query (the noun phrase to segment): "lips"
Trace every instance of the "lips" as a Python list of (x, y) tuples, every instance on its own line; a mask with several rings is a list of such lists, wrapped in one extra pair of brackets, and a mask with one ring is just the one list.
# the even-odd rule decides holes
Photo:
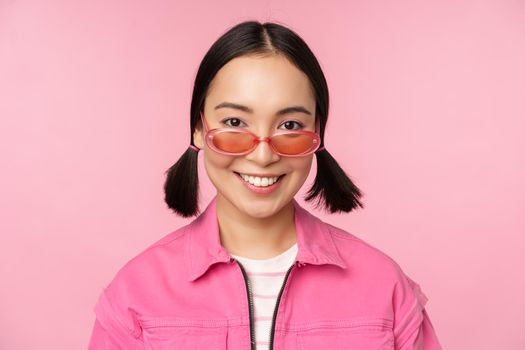
[[(278, 175), (276, 174), (258, 174), (242, 173), (243, 174), (248, 176), (257, 177), (265, 177), (270, 178), (277, 177), (285, 175), (285, 174)], [(241, 174), (240, 173), (233, 171), (237, 174)]]
[[(235, 171), (233, 172), (244, 181), (252, 185), (252, 186), (261, 187), (268, 187), (278, 182), (283, 178), (285, 174), (279, 175), (264, 175), (264, 176), (252, 174), (243, 173), (239, 173)], [(251, 178), (251, 181), (248, 181), (248, 177)], [(251, 183), (255, 181), (255, 184)], [(263, 184), (266, 183), (266, 185), (260, 185)]]
[(243, 186), (253, 193), (257, 194), (258, 195), (268, 195), (272, 193), (278, 189), (281, 185), (281, 179), (286, 175), (284, 174), (278, 177), (277, 181), (272, 184), (273, 185), (265, 186), (256, 186), (251, 184), (243, 179), (240, 173), (234, 172), (238, 178), (242, 183)]

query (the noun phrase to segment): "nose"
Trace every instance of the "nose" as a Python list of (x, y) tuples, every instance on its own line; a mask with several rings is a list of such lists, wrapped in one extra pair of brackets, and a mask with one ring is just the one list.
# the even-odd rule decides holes
[(270, 164), (279, 160), (280, 156), (274, 152), (270, 145), (268, 140), (263, 141), (261, 140), (252, 152), (245, 155), (246, 159), (257, 163), (262, 167), (266, 166)]

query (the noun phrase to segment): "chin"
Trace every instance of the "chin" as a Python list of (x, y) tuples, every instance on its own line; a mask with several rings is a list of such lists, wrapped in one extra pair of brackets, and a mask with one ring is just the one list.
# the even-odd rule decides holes
[(251, 217), (262, 219), (263, 218), (269, 217), (275, 214), (276, 210), (272, 207), (273, 208), (267, 207), (263, 207), (260, 205), (256, 205), (256, 203), (251, 203), (254, 205), (246, 207), (241, 207), (240, 209), (247, 215)]

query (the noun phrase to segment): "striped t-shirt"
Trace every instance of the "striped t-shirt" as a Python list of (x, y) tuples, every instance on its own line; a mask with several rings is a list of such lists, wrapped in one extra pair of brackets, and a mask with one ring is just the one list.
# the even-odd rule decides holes
[(254, 326), (256, 345), (256, 350), (265, 350), (269, 349), (270, 335), (274, 309), (286, 272), (294, 262), (297, 254), (297, 242), (294, 245), (284, 252), (269, 259), (251, 259), (231, 254), (233, 257), (240, 262), (246, 271), (251, 285), (252, 298), (254, 306)]

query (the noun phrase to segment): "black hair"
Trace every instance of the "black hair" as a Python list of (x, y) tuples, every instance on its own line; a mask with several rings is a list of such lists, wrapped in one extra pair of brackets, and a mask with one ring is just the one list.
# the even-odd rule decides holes
[[(201, 62), (195, 78), (190, 113), (190, 145), (193, 145), (193, 135), (200, 118), (209, 86), (218, 71), (227, 63), (234, 58), (246, 55), (264, 55), (281, 54), (287, 57), (290, 62), (307, 75), (311, 83), (316, 100), (316, 118), (320, 118), (320, 131), (321, 143), (320, 148), (324, 146), (324, 132), (328, 116), (329, 102), (329, 95), (327, 83), (319, 63), (305, 42), (293, 31), (280, 24), (270, 22), (246, 21), (234, 26), (213, 43)], [(316, 151), (317, 171), (314, 183), (304, 200), (309, 201), (317, 198), (316, 207), (323, 205), (330, 213), (351, 211), (359, 206), (364, 207), (360, 200), (362, 193), (326, 149)], [(164, 185), (165, 201), (174, 212), (184, 217), (199, 215), (198, 194), (198, 152), (190, 146), (175, 164), (166, 171), (167, 177)]]

